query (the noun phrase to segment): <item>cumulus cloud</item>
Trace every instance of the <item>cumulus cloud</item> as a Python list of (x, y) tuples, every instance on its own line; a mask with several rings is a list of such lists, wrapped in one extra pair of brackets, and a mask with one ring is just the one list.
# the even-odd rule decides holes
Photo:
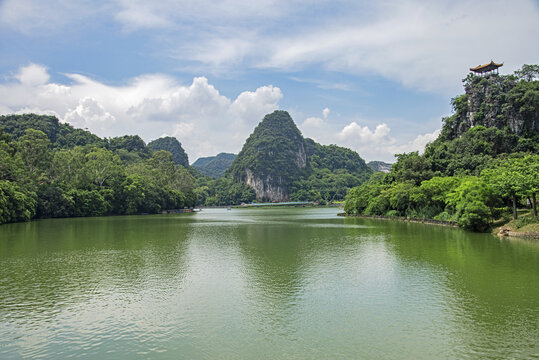
[(2, 114), (11, 113), (31, 112), (57, 115), (61, 121), (70, 123), (77, 127), (87, 128), (98, 135), (108, 137), (129, 134), (139, 134), (147, 141), (157, 138), (165, 133), (176, 136), (183, 144), (192, 161), (201, 156), (214, 155), (221, 151), (238, 152), (249, 134), (265, 114), (279, 108), (279, 102), (283, 95), (279, 88), (270, 85), (260, 87), (253, 91), (242, 92), (234, 100), (224, 96), (204, 77), (195, 77), (190, 85), (179, 84), (175, 78), (159, 74), (143, 75), (132, 79), (123, 85), (111, 86), (79, 74), (65, 74), (71, 81), (70, 85), (51, 82), (46, 68), (40, 65), (32, 64), (21, 68), (11, 81), (0, 85), (0, 110)]
[(441, 133), (441, 129), (437, 129), (431, 133), (421, 134), (417, 135), (415, 139), (404, 144), (398, 145), (393, 147), (392, 150), (394, 154), (401, 153), (405, 153), (414, 151), (418, 151), (419, 153), (423, 153), (425, 148), (427, 144), (435, 140)]
[(361, 156), (368, 161), (375, 160), (379, 160), (393, 162), (395, 159), (394, 155), (400, 153), (416, 151), (423, 152), (426, 145), (436, 139), (440, 133), (440, 128), (430, 133), (420, 134), (410, 140), (406, 140), (406, 137), (397, 139), (391, 132), (391, 128), (384, 122), (378, 124), (374, 126), (362, 125), (367, 123), (371, 124), (377, 122), (372, 120), (359, 119), (342, 126), (332, 122), (328, 117), (323, 118), (319, 117), (309, 117), (302, 122), (300, 128), (305, 137), (309, 137), (322, 144), (334, 144), (355, 150)]
[(102, 105), (97, 102), (95, 98), (86, 97), (81, 99), (80, 99), (78, 104), (75, 108), (68, 111), (63, 120), (77, 127), (93, 129), (95, 131), (103, 132), (112, 125), (116, 121), (115, 117), (105, 110)]

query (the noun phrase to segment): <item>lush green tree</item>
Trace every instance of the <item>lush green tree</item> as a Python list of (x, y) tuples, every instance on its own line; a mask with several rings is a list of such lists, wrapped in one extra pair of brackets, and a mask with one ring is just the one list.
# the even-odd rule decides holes
[(38, 187), (37, 196), (37, 217), (41, 218), (54, 217), (54, 218), (61, 217), (69, 217), (74, 215), (76, 206), (78, 206), (72, 196), (68, 195), (63, 187), (52, 184), (45, 183)]
[(455, 177), (433, 177), (432, 179), (423, 181), (416, 191), (411, 192), (411, 200), (421, 207), (434, 207), (440, 209), (444, 209), (447, 195), (457, 187), (461, 183), (461, 178)]
[(35, 192), (29, 191), (17, 183), (6, 180), (0, 180), (0, 224), (12, 222), (27, 221), (31, 219), (35, 216), (36, 208), (36, 196)]
[(85, 155), (81, 171), (84, 172), (87, 182), (86, 188), (90, 188), (91, 184), (100, 188), (106, 185), (110, 181), (112, 177), (117, 177), (123, 175), (123, 169), (121, 166), (121, 162), (118, 156), (114, 154), (110, 151), (102, 148), (96, 148)]
[(481, 178), (475, 177), (468, 177), (461, 180), (459, 185), (452, 191), (447, 196), (446, 202), (449, 208), (454, 211), (457, 224), (467, 229), (478, 231), (486, 231), (494, 217), (495, 211), (496, 199), (492, 190)]
[(520, 170), (523, 176), (523, 182), (521, 186), (520, 192), (527, 196), (531, 197), (533, 212), (534, 215), (537, 219), (537, 194), (539, 191), (539, 154), (525, 155), (520, 161)]
[(9, 134), (4, 133), (0, 128), (0, 180), (5, 180), (22, 182), (25, 178), (27, 174), (24, 170), (24, 164), (20, 155), (17, 151), (17, 148), (15, 143), (11, 141)]
[(68, 191), (67, 196), (72, 199), (75, 205), (72, 216), (82, 217), (89, 216), (103, 216), (110, 212), (112, 206), (98, 190), (72, 189)]
[(519, 79), (524, 80), (530, 82), (536, 79), (539, 79), (539, 65), (535, 64), (530, 65), (528, 64), (524, 64), (520, 70), (515, 71), (515, 74)]
[(494, 161), (492, 166), (484, 170), (481, 175), (485, 182), (489, 184), (497, 195), (501, 198), (509, 198), (512, 200), (513, 214), (513, 219), (517, 219), (517, 206), (519, 197), (525, 195), (526, 179), (522, 162), (520, 158), (510, 158), (508, 159), (500, 159), (495, 162)]
[(400, 182), (412, 181), (417, 185), (421, 184), (421, 181), (428, 180), (434, 176), (430, 160), (418, 154), (418, 151), (405, 154), (396, 154), (397, 162), (392, 166), (391, 177), (393, 181)]
[(411, 200), (411, 196), (414, 192), (415, 185), (413, 181), (407, 181), (409, 182), (397, 183), (389, 189), (389, 202), (391, 209), (397, 211), (400, 216), (405, 215), (407, 211), (414, 204)]
[(22, 137), (20, 137), (17, 143), (18, 150), (31, 178), (36, 181), (41, 178), (41, 177), (49, 165), (51, 156), (50, 149), (50, 142), (46, 134), (39, 130), (27, 129)]
[[(357, 187), (351, 189), (345, 199), (344, 211), (350, 214), (364, 214), (369, 206), (370, 202), (381, 194), (389, 185), (383, 183), (385, 175), (382, 173), (374, 173), (368, 181)], [(371, 206), (371, 209), (377, 211), (386, 205), (385, 201), (380, 201), (380, 203), (375, 206)]]

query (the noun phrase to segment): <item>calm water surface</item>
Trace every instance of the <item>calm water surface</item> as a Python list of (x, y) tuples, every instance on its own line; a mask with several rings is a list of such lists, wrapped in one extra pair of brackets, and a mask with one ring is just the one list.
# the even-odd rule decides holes
[(0, 226), (0, 359), (29, 358), (236, 359), (539, 359), (539, 242), (499, 240), (493, 236), (434, 226), (336, 217), (337, 209), (310, 208), (306, 209), (257, 209), (207, 210), (193, 214), (45, 220)]

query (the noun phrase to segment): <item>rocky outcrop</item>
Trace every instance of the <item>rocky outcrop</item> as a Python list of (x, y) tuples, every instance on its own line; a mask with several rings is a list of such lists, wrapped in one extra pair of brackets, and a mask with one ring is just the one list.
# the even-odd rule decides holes
[(392, 164), (383, 162), (381, 161), (369, 161), (371, 162), (367, 163), (367, 166), (373, 170), (373, 171), (378, 172), (390, 173), (392, 168)]
[[(521, 136), (526, 133), (539, 132), (539, 113), (538, 108), (526, 103), (531, 98), (537, 96), (537, 86), (525, 86), (536, 82), (518, 81), (514, 76), (494, 75), (483, 77), (471, 75), (465, 80), (465, 94), (454, 99), (454, 106), (456, 111), (456, 120), (451, 123), (451, 138), (458, 137), (472, 127), (479, 125), (501, 129), (507, 128), (516, 135)], [(526, 92), (534, 92), (528, 96)]]

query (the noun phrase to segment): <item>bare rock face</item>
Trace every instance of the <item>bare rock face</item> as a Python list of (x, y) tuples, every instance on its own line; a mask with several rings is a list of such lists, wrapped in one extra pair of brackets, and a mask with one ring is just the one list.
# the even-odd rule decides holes
[(289, 200), (289, 188), (292, 182), (300, 177), (307, 164), (307, 159), (303, 137), (287, 111), (276, 111), (266, 116), (249, 137), (228, 172), (237, 180), (245, 183), (254, 189), (258, 201), (280, 202)]
[(258, 177), (249, 169), (246, 169), (246, 182), (250, 187), (254, 189), (258, 200), (267, 200), (273, 202), (283, 202), (289, 200), (286, 184), (283, 183), (282, 177), (275, 179), (270, 175), (268, 175), (264, 178)]

